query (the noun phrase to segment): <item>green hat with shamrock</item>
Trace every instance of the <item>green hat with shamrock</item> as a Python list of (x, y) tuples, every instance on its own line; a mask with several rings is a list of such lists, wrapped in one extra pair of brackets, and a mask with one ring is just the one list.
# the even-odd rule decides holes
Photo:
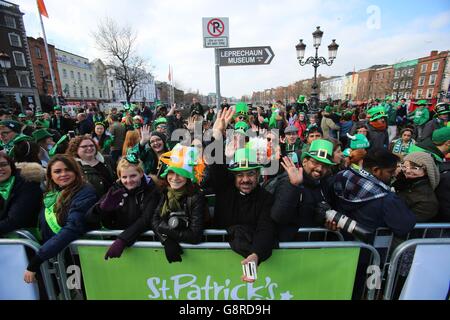
[(380, 118), (387, 117), (385, 110), (386, 109), (382, 106), (377, 106), (370, 109), (369, 109), (367, 113), (370, 118), (370, 122), (380, 119)]
[(327, 140), (318, 139), (312, 142), (310, 147), (308, 151), (302, 153), (302, 162), (306, 157), (310, 157), (318, 161), (327, 165), (336, 165), (332, 160), (333, 154), (333, 143)]
[(228, 169), (234, 172), (247, 171), (256, 169), (260, 169), (263, 167), (257, 163), (257, 157), (256, 150), (248, 148), (240, 149), (236, 151), (234, 159), (229, 165)]
[(370, 143), (366, 136), (362, 134), (357, 134), (354, 136), (351, 135), (347, 133), (347, 137), (349, 138), (350, 142), (350, 147), (352, 150), (359, 149), (366, 149), (370, 148)]

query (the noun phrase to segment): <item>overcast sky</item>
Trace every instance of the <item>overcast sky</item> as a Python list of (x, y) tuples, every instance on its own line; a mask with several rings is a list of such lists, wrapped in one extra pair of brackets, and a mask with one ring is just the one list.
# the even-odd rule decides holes
[[(306, 52), (308, 56), (313, 54), (312, 33), (318, 25), (325, 32), (319, 54), (328, 57), (328, 46), (333, 38), (340, 45), (337, 58), (333, 66), (319, 66), (319, 73), (328, 76), (342, 75), (350, 71), (366, 68), (376, 64), (390, 64), (426, 56), (432, 50), (450, 50), (450, 0), (399, 0), (395, 1), (379, 0), (290, 0), (264, 1), (248, 0), (244, 1), (166, 0), (44, 0), (50, 17), (44, 21), (49, 42), (60, 49), (80, 55), (92, 60), (101, 56), (90, 35), (102, 18), (109, 17), (120, 23), (132, 26), (138, 33), (138, 52), (150, 62), (157, 80), (167, 81), (169, 64), (173, 66), (175, 82), (183, 90), (198, 90), (203, 94), (215, 92), (214, 49), (203, 49), (202, 34), (202, 17), (230, 17), (230, 47), (271, 46), (276, 56), (269, 66), (221, 67), (221, 96), (234, 96), (239, 98), (243, 95), (268, 88), (289, 84), (313, 76), (312, 66), (300, 67), (296, 59), (295, 46), (301, 37), (307, 45)], [(42, 35), (37, 12), (36, 0), (8, 0), (21, 5), (28, 36), (38, 37)]]

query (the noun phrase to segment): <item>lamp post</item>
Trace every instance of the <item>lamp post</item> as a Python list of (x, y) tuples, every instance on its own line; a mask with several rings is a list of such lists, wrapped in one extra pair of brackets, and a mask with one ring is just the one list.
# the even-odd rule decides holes
[(313, 45), (315, 49), (315, 56), (312, 56), (303, 61), (305, 54), (306, 44), (304, 44), (302, 38), (296, 47), (298, 63), (302, 66), (306, 66), (304, 65), (311, 64), (314, 68), (314, 81), (312, 87), (312, 92), (310, 101), (311, 111), (316, 112), (319, 107), (318, 94), (317, 73), (317, 69), (322, 63), (328, 66), (332, 65), (336, 57), (339, 46), (333, 38), (332, 43), (328, 46), (329, 52), (329, 60), (323, 57), (319, 57), (318, 50), (320, 46), (323, 35), (323, 31), (320, 30), (320, 26), (319, 25), (314, 33), (313, 31)]

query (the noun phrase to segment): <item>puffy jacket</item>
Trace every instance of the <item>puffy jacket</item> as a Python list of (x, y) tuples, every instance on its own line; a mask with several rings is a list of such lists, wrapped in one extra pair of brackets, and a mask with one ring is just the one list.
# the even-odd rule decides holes
[(102, 226), (111, 230), (124, 230), (118, 237), (126, 242), (130, 247), (142, 233), (151, 229), (151, 220), (160, 199), (160, 194), (153, 185), (147, 185), (145, 178), (143, 178), (140, 186), (133, 190), (129, 191), (119, 182), (114, 183), (109, 191), (113, 192), (119, 189), (124, 189), (123, 205), (112, 211), (105, 211), (100, 208), (100, 204), (107, 195), (103, 196), (86, 214), (86, 220), (89, 230), (100, 229)]
[(271, 217), (278, 225), (279, 240), (282, 242), (289, 241), (293, 241), (299, 228), (318, 227), (323, 227), (325, 221), (317, 218), (314, 210), (318, 203), (325, 201), (331, 205), (334, 203), (332, 190), (333, 178), (329, 177), (319, 180), (314, 180), (305, 174), (303, 183), (299, 186), (295, 186), (291, 184), (288, 178), (282, 179), (276, 188), (275, 193), (275, 200), (271, 212)]
[(15, 176), (15, 182), (12, 188), (9, 199), (5, 201), (0, 197), (1, 204), (0, 213), (0, 236), (18, 229), (27, 228), (37, 228), (38, 215), (42, 206), (43, 193), (40, 187), (41, 182), (43, 177), (45, 177), (45, 172), (39, 164), (31, 163), (22, 163), (22, 169), (17, 172)]
[(98, 166), (102, 166), (105, 168), (101, 171), (85, 163), (80, 159), (76, 159), (79, 164), (86, 179), (94, 188), (96, 191), (98, 199), (103, 196), (113, 184), (116, 177), (113, 166), (110, 162), (110, 156), (102, 156), (99, 154), (101, 160)]
[(385, 130), (381, 131), (377, 130), (369, 124), (368, 127), (368, 137), (370, 144), (370, 149), (381, 148), (383, 148), (388, 149), (389, 145), (389, 136), (387, 130)]
[[(181, 205), (185, 208), (185, 212), (189, 222), (188, 228), (183, 228), (171, 230), (168, 225), (169, 216), (161, 217), (161, 213), (164, 202), (167, 200), (167, 192), (163, 195), (152, 219), (152, 226), (154, 231), (163, 243), (166, 238), (165, 234), (170, 238), (178, 242), (196, 244), (200, 243), (203, 231), (205, 210), (207, 209), (206, 205), (206, 201), (203, 195), (197, 190), (193, 195), (188, 196), (181, 200)], [(160, 229), (161, 228), (166, 231), (161, 232)]]

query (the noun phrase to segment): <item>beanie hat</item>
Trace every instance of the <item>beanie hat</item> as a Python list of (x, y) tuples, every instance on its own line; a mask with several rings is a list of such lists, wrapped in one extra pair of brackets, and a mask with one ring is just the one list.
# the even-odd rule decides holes
[(164, 133), (156, 132), (158, 131), (153, 131), (150, 136), (150, 137), (157, 136), (162, 140), (165, 145), (167, 138), (165, 134)]
[(434, 131), (432, 137), (432, 141), (435, 143), (439, 143), (437, 144), (443, 143), (449, 140), (450, 140), (450, 127), (445, 127)]
[(404, 159), (404, 161), (409, 161), (413, 162), (418, 165), (423, 166), (426, 168), (427, 175), (433, 190), (439, 185), (440, 180), (440, 176), (439, 171), (431, 155), (427, 153), (423, 152), (414, 152), (407, 155)]

